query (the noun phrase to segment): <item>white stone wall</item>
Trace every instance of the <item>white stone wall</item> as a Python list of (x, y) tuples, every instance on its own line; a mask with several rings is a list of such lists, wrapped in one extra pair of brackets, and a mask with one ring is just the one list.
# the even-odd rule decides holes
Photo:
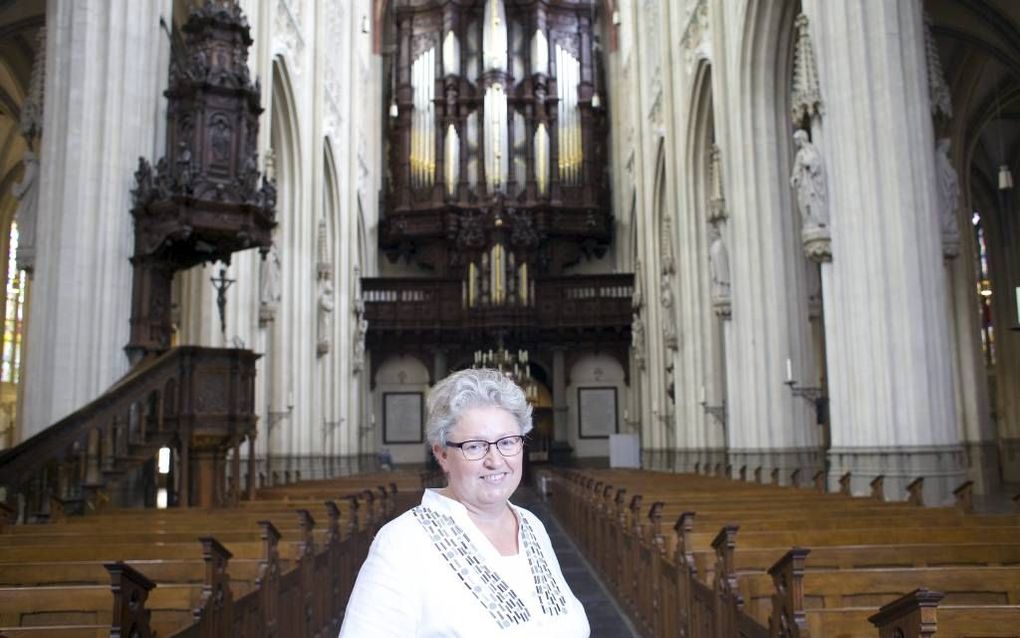
[(30, 437), (98, 396), (129, 368), (123, 349), (128, 340), (132, 272), (128, 259), (133, 249), (133, 227), (130, 213), (130, 191), (139, 156), (152, 157), (163, 153), (165, 103), (160, 94), (166, 84), (169, 46), (159, 27), (160, 16), (170, 17), (170, 0), (147, 2), (108, 2), (104, 0), (48, 1), (46, 13), (47, 44), (36, 268), (32, 286), (32, 301), (24, 345), (22, 438)]
[[(800, 2), (697, 0), (681, 2), (632, 1), (620, 3), (620, 46), (608, 62), (613, 113), (613, 171), (616, 211), (635, 211), (620, 222), (636, 240), (634, 250), (621, 251), (621, 269), (639, 269), (644, 304), (640, 311), (648, 341), (645, 372), (632, 372), (641, 402), (640, 425), (646, 464), (687, 469), (709, 448), (726, 446), (733, 471), (780, 468), (783, 481), (798, 467), (806, 477), (821, 467), (826, 440), (832, 440), (830, 481), (851, 470), (856, 491), (863, 491), (871, 477), (884, 472), (889, 498), (902, 498), (902, 486), (915, 476), (928, 475), (932, 499), (942, 498), (964, 478), (961, 440), (988, 441), (990, 429), (981, 414), (980, 397), (966, 387), (978, 367), (966, 304), (950, 304), (934, 215), (934, 172), (932, 148), (919, 2), (803, 2), (817, 61), (824, 112), (811, 131), (825, 158), (831, 201), (832, 262), (819, 267), (805, 258), (800, 236), (801, 221), (789, 182), (793, 159), (790, 101), (794, 21), (801, 9)], [(720, 151), (733, 310), (729, 319), (712, 315), (706, 233), (705, 152), (711, 128)], [(787, 357), (798, 386), (816, 386), (828, 380), (831, 432), (816, 425), (814, 408), (784, 385)], [(670, 242), (677, 254), (675, 318), (662, 307), (661, 265)], [(705, 385), (707, 405), (727, 404), (725, 433), (700, 405), (700, 387)], [(677, 321), (679, 344), (675, 353), (663, 345), (668, 321)], [(824, 287), (824, 323), (809, 298)], [(676, 393), (675, 408), (663, 392), (671, 373)], [(668, 241), (656, 236), (665, 215), (670, 218)], [(970, 273), (954, 275), (957, 286), (969, 287)]]
[[(259, 156), (273, 147), (280, 192), (275, 235), (282, 263), (282, 297), (272, 321), (260, 321), (260, 260), (256, 250), (234, 255), (225, 275), (236, 280), (228, 291), (226, 333), (221, 335), (211, 278), (219, 274), (220, 264), (180, 272), (175, 285), (180, 344), (242, 345), (260, 352), (258, 396), (260, 456), (358, 455), (363, 444), (358, 430), (367, 412), (359, 389), (364, 385), (351, 366), (355, 329), (354, 271), (371, 276), (378, 265), (373, 254), (381, 141), (367, 133), (380, 128), (379, 58), (371, 52), (371, 33), (362, 33), (362, 15), (370, 19), (371, 3), (365, 0), (338, 3), (321, 0), (243, 0), (255, 43), (248, 59), (263, 88)], [(123, 349), (128, 337), (133, 232), (129, 210), (133, 171), (138, 157), (157, 158), (163, 151), (168, 42), (158, 25), (160, 16), (172, 23), (172, 2), (114, 3), (79, 0), (49, 3), (46, 17), (53, 35), (49, 38), (38, 258), (25, 351), (25, 435), (33, 434), (97, 396), (129, 367)], [(324, 340), (317, 334), (318, 302), (325, 277), (332, 283), (334, 307)], [(319, 222), (328, 216), (325, 272), (319, 274)], [(322, 339), (330, 344), (326, 353), (317, 348)], [(268, 422), (279, 424), (269, 437)]]

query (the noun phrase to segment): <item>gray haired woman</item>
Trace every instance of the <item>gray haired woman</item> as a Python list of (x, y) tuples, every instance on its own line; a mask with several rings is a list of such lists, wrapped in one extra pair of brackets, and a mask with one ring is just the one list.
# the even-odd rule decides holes
[(427, 433), (432, 452), (449, 480), (446, 488), (425, 491), (421, 504), (385, 525), (376, 536), (350, 597), (340, 638), (399, 637), (526, 636), (530, 638), (586, 638), (590, 632), (585, 612), (566, 584), (544, 526), (533, 514), (508, 502), (521, 480), (524, 437), (532, 427), (531, 410), (522, 390), (498, 370), (469, 369), (451, 375), (434, 386), (428, 400)]

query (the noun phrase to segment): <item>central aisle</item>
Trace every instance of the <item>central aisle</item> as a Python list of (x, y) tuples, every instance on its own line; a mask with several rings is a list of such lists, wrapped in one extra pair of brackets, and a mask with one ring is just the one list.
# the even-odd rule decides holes
[(566, 580), (573, 592), (584, 606), (592, 630), (591, 638), (640, 638), (629, 621), (603, 586), (585, 559), (554, 518), (548, 504), (543, 502), (533, 488), (522, 483), (511, 500), (515, 504), (528, 509), (538, 517), (546, 527)]

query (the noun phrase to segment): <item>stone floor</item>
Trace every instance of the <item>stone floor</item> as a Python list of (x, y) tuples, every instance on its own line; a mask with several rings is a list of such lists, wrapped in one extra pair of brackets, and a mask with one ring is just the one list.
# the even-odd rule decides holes
[(587, 613), (591, 629), (591, 638), (638, 638), (638, 634), (601, 582), (586, 560), (552, 515), (550, 506), (539, 497), (538, 493), (529, 486), (522, 485), (511, 499), (514, 503), (526, 508), (535, 514), (545, 525), (559, 560), (565, 579), (575, 595), (582, 603)]

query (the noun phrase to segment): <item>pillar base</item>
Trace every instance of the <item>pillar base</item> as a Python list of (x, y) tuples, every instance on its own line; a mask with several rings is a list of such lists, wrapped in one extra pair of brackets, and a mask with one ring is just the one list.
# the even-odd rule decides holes
[(761, 467), (761, 483), (770, 483), (773, 470), (779, 469), (779, 485), (790, 485), (792, 472), (800, 469), (800, 485), (807, 485), (815, 473), (823, 467), (823, 451), (819, 448), (811, 447), (809, 448), (784, 448), (731, 450), (728, 456), (728, 463), (732, 468), (732, 478), (739, 478), (740, 467), (746, 467), (746, 480), (751, 481), (755, 480), (755, 470)]
[(672, 471), (671, 455), (671, 451), (666, 449), (641, 449), (641, 469), (655, 471)]
[(673, 466), (676, 472), (696, 473), (704, 475), (714, 475), (716, 466), (723, 472), (727, 463), (727, 457), (725, 448), (706, 448), (704, 449), (681, 449), (673, 450)]
[(870, 494), (870, 482), (878, 476), (884, 475), (885, 499), (891, 501), (906, 501), (908, 484), (920, 477), (924, 477), (924, 503), (930, 506), (949, 504), (953, 502), (953, 490), (967, 480), (965, 452), (961, 445), (946, 446), (859, 448), (833, 448), (829, 450), (828, 459), (829, 466), (828, 485), (830, 491), (839, 491), (839, 479), (847, 472), (851, 472), (851, 491), (854, 496), (866, 496)]
[(1002, 437), (999, 444), (1001, 468), (1001, 475), (1006, 483), (1020, 483), (1020, 438), (1008, 438)]
[[(998, 489), (1002, 483), (1001, 479), (1003, 470), (1000, 466), (999, 447), (993, 442), (984, 441), (984, 442), (963, 442), (965, 454), (967, 478), (974, 482), (974, 489), (976, 494), (989, 494)], [(1020, 476), (1020, 456), (1018, 454), (1015, 469)]]

